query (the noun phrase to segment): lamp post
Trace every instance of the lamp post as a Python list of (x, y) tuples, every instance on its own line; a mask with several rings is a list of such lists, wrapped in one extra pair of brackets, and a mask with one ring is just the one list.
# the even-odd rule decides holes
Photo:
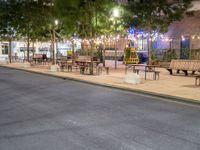
[(52, 47), (53, 59), (52, 57), (53, 61), (52, 59), (52, 65), (55, 65), (55, 43), (56, 39), (55, 41), (56, 36), (55, 33), (55, 29), (58, 24), (58, 20), (56, 20), (54, 21), (53, 32), (53, 36)]
[(120, 15), (119, 10), (120, 9), (117, 8), (113, 9), (113, 11), (114, 22), (115, 28), (115, 69), (117, 69), (117, 39), (116, 35), (117, 29), (117, 19), (119, 16)]

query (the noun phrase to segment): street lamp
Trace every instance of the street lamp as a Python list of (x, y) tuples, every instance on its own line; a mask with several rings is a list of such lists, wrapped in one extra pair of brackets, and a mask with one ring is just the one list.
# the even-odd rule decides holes
[(117, 45), (116, 47), (117, 41), (116, 35), (117, 29), (117, 19), (120, 15), (119, 9), (118, 8), (114, 8), (113, 11), (113, 15), (115, 23), (115, 69), (117, 69)]
[(120, 13), (119, 14), (119, 9), (118, 8), (114, 8), (113, 11), (113, 17), (115, 17), (115, 18), (119, 17)]
[(55, 20), (54, 22), (57, 27), (58, 24), (58, 20)]

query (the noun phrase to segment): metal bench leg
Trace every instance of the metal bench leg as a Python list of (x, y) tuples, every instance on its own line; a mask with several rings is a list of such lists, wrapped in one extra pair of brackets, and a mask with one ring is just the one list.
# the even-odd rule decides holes
[(157, 79), (159, 80), (159, 72), (156, 72)]
[[(195, 79), (195, 85), (200, 85), (200, 77), (197, 76)], [(199, 80), (199, 84), (198, 82)]]
[(72, 72), (72, 66), (70, 65), (67, 66), (68, 71)]
[(106, 73), (108, 76), (109, 72), (109, 67), (106, 67)]
[(146, 79), (146, 75), (147, 77), (146, 73), (147, 74), (145, 70), (145, 81)]
[(153, 76), (154, 80), (158, 80), (157, 79), (159, 80), (159, 72), (154, 72)]
[(85, 70), (85, 67), (81, 66), (80, 69), (80, 74), (84, 74)]
[(102, 68), (101, 67), (97, 67), (97, 73), (98, 75), (102, 74)]
[(192, 71), (192, 75), (195, 75), (195, 71)]
[(126, 66), (125, 69), (125, 74), (127, 74), (128, 66)]
[(188, 74), (187, 70), (182, 70), (185, 74), (185, 76), (188, 76)]
[(170, 73), (171, 76), (173, 73), (172, 69), (167, 69)]

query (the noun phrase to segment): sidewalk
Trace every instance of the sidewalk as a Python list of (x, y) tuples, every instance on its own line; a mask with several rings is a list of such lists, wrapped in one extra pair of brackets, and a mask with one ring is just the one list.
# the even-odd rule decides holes
[[(74, 69), (73, 72), (50, 72), (50, 66), (46, 66), (38, 65), (32, 66), (29, 68), (25, 68), (23, 63), (13, 63), (11, 64), (0, 64), (0, 66), (10, 67), (13, 68), (31, 71), (34, 72), (52, 75), (57, 76), (64, 78), (69, 78), (77, 80), (86, 81), (92, 83), (116, 87), (129, 90), (140, 90), (152, 93), (158, 94), (162, 94), (176, 97), (194, 100), (200, 102), (200, 86), (195, 86), (195, 78), (193, 77), (185, 77), (184, 75), (174, 76), (169, 75), (168, 71), (166, 69), (160, 68), (159, 71), (161, 71), (160, 76), (160, 80), (152, 80), (152, 73), (148, 73), (147, 76), (147, 80), (144, 80), (144, 73), (141, 73), (141, 77), (142, 81), (141, 84), (134, 85), (132, 84), (125, 83), (124, 79), (125, 77), (125, 72), (124, 65), (122, 64), (118, 64), (118, 69), (116, 70), (112, 68), (110, 68), (110, 72), (108, 76), (104, 73), (101, 75), (93, 75), (95, 76), (89, 75), (80, 75), (79, 69), (77, 72)], [(114, 63), (110, 62), (107, 62), (107, 66), (112, 67)]]

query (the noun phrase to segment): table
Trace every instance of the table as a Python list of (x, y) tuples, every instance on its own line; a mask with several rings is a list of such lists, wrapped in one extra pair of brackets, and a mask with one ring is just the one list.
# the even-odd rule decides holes
[(46, 54), (34, 54), (32, 60), (33, 58), (33, 60), (35, 63), (35, 65), (38, 61), (38, 63), (41, 62), (44, 64), (45, 61), (47, 61), (47, 57)]
[[(159, 71), (156, 71), (156, 68), (161, 66), (157, 65), (153, 65), (139, 64), (132, 64), (130, 65), (126, 65), (125, 69), (125, 73), (126, 75), (129, 68), (133, 68), (133, 72), (137, 72), (137, 74), (139, 74), (139, 70), (141, 70), (145, 72), (145, 79), (146, 81), (147, 73), (148, 72), (153, 72), (154, 74), (154, 80), (156, 80), (156, 77), (157, 75), (159, 80)], [(144, 67), (144, 70), (140, 69), (136, 69), (136, 67)]]
[(92, 64), (98, 63), (98, 61), (84, 60), (77, 60), (76, 62), (80, 67), (80, 74), (84, 74), (85, 70), (85, 68), (87, 68), (88, 66), (90, 74), (94, 74), (91, 72), (92, 68), (94, 68), (94, 65)]
[(63, 60), (57, 59), (56, 61), (57, 63), (60, 67), (61, 71), (64, 71), (64, 68), (68, 69), (67, 70), (72, 72), (72, 63), (73, 65), (72, 60)]

